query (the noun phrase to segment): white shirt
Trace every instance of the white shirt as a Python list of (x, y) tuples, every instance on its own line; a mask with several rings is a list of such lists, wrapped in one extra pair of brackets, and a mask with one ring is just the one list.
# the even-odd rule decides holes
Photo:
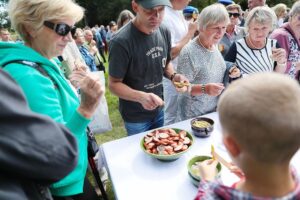
[[(182, 11), (176, 10), (173, 9), (169, 7), (165, 7), (165, 14), (162, 24), (167, 27), (171, 33), (171, 46), (174, 47), (188, 32), (188, 23), (185, 19), (183, 14)], [(176, 58), (172, 60), (172, 63), (175, 70), (176, 70), (177, 66), (177, 58)]]

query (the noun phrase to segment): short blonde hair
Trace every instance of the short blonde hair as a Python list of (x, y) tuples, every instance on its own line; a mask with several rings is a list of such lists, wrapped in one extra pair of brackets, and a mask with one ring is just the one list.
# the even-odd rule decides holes
[(10, 0), (8, 5), (9, 15), (11, 20), (12, 26), (20, 35), (25, 41), (29, 41), (30, 37), (24, 27), (30, 27), (37, 31), (43, 26), (44, 21), (52, 21), (56, 20), (69, 19), (67, 18), (74, 19), (76, 23), (81, 20), (84, 14), (84, 9), (72, 0)]
[(266, 24), (266, 23), (271, 25), (271, 31), (273, 31), (276, 26), (277, 18), (273, 10), (270, 8), (266, 6), (260, 6), (252, 9), (247, 16), (246, 20), (245, 21), (245, 29), (247, 33), (249, 29), (249, 24), (253, 21), (254, 21), (261, 24)]
[(285, 4), (281, 3), (280, 3), (278, 4), (277, 4), (273, 7), (272, 8), (274, 11), (277, 17), (279, 17), (287, 11), (287, 6)]
[(215, 3), (204, 8), (201, 12), (198, 17), (199, 24), (199, 28), (205, 29), (210, 25), (214, 25), (218, 23), (224, 22), (227, 24), (231, 23), (230, 22), (229, 16), (227, 11), (224, 5), (223, 4)]
[(262, 162), (277, 163), (289, 161), (294, 154), (300, 148), (300, 88), (298, 83), (294, 80), (285, 75), (274, 73), (258, 73), (234, 82), (227, 88), (221, 96), (218, 105), (219, 116), (223, 131), (233, 137), (241, 148), (252, 156), (258, 161)]

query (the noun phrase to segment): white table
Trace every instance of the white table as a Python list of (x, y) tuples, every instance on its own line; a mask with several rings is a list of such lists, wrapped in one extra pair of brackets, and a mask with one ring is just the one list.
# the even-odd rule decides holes
[[(118, 200), (190, 200), (196, 197), (197, 189), (192, 183), (188, 175), (187, 166), (188, 161), (193, 157), (197, 155), (210, 155), (210, 148), (212, 143), (215, 147), (215, 150), (226, 159), (230, 161), (229, 157), (221, 141), (221, 130), (217, 113), (213, 113), (205, 115), (215, 121), (214, 130), (211, 136), (207, 138), (202, 138), (194, 137), (194, 144), (189, 151), (176, 160), (169, 162), (164, 162), (151, 157), (145, 154), (140, 147), (140, 142), (147, 132), (117, 140), (103, 144), (101, 148), (102, 155), (114, 188), (115, 195)], [(236, 176), (231, 173), (223, 166), (221, 177), (225, 185), (229, 185), (238, 180)], [(183, 129), (191, 133), (190, 120), (184, 121), (167, 126), (168, 127)], [(300, 166), (300, 151), (293, 159), (293, 166)]]

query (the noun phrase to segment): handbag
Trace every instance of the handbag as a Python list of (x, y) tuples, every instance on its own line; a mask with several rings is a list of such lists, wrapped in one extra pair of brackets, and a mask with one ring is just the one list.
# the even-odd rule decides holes
[[(105, 96), (106, 95), (103, 95), (100, 100), (99, 104), (93, 116), (89, 125), (90, 130), (96, 134), (103, 133), (112, 130), (112, 125), (109, 116), (108, 108), (107, 103)], [(104, 86), (105, 84), (104, 72), (102, 71), (97, 71), (95, 72), (91, 72), (91, 73), (100, 78), (101, 85)]]

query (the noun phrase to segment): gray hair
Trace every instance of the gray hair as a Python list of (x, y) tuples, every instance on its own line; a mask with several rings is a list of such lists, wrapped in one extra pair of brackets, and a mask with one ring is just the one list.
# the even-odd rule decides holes
[(8, 6), (9, 15), (11, 20), (12, 26), (21, 36), (27, 43), (30, 39), (30, 35), (26, 31), (25, 27), (30, 27), (37, 31), (43, 26), (44, 21), (48, 21), (61, 20), (67, 18), (74, 19), (75, 23), (81, 20), (84, 13), (84, 9), (80, 6), (73, 1), (75, 0), (10, 0)]
[(289, 13), (289, 16), (292, 17), (296, 15), (300, 14), (300, 1), (296, 1), (293, 5)]
[(199, 26), (200, 29), (205, 29), (210, 25), (214, 25), (219, 23), (224, 22), (227, 24), (231, 23), (230, 22), (229, 16), (227, 11), (224, 5), (217, 3), (215, 3), (204, 8), (201, 12), (198, 18)]
[(270, 24), (271, 26), (271, 32), (276, 26), (277, 17), (274, 11), (270, 8), (266, 6), (260, 6), (252, 9), (249, 13), (245, 21), (245, 29), (247, 33), (249, 29), (249, 24), (253, 21), (254, 21), (260, 24)]

